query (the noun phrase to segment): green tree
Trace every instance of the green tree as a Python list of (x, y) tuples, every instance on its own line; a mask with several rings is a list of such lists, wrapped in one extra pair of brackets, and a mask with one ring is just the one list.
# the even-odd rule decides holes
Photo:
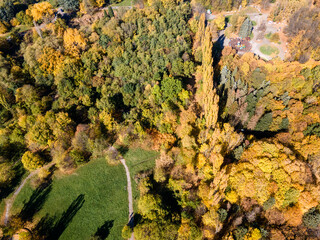
[(114, 12), (112, 8), (112, 7), (109, 6), (108, 9), (108, 14), (110, 18), (114, 17)]
[(60, 5), (64, 10), (71, 11), (77, 11), (79, 8), (79, 0), (58, 0), (59, 7)]
[(248, 18), (247, 17), (241, 26), (239, 31), (239, 35), (241, 38), (245, 38), (250, 36), (252, 32), (253, 26), (253, 25), (252, 21)]
[(1, 0), (0, 3), (0, 19), (4, 21), (9, 22), (14, 16), (14, 14), (15, 10), (14, 5), (12, 0)]

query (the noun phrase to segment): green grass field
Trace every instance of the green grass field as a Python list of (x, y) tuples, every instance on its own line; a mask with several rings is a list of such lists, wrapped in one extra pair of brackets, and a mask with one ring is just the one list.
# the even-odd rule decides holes
[[(127, 223), (128, 217), (128, 198), (126, 188), (126, 177), (124, 167), (120, 164), (116, 166), (111, 166), (107, 164), (105, 159), (97, 159), (81, 167), (71, 175), (65, 176), (55, 176), (52, 183), (52, 188), (47, 195), (41, 192), (35, 206), (42, 206), (38, 213), (35, 214), (35, 218), (39, 219), (47, 215), (51, 217), (56, 217), (56, 222), (64, 218), (69, 221), (59, 221), (66, 225), (59, 239), (64, 240), (87, 240), (96, 233), (99, 227), (111, 227), (110, 232), (107, 239), (121, 239), (121, 229)], [(142, 170), (145, 170), (153, 167), (155, 158), (158, 156), (158, 152), (146, 151), (139, 149), (129, 149), (124, 155), (131, 174), (134, 197), (137, 201), (138, 193), (135, 181), (133, 179), (135, 174)], [(19, 213), (34, 192), (29, 183), (24, 187), (14, 203), (12, 213)], [(73, 208), (72, 214), (67, 215), (62, 213), (70, 209), (71, 204)], [(79, 196), (84, 198), (84, 204), (80, 201), (72, 205)], [(70, 219), (74, 214), (74, 217)]]
[(260, 47), (260, 49), (261, 53), (262, 53), (269, 56), (273, 54), (278, 55), (279, 53), (279, 49), (277, 47), (269, 45), (264, 45)]

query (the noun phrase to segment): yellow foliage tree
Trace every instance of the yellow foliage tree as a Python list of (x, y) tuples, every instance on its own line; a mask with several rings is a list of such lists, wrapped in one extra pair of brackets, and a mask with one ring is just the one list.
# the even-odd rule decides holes
[(219, 15), (214, 21), (215, 25), (217, 26), (218, 30), (223, 30), (225, 27), (225, 19), (224, 15)]
[(44, 2), (37, 3), (33, 5), (27, 9), (26, 14), (30, 16), (34, 19), (34, 21), (42, 20), (44, 18), (52, 17), (52, 16), (54, 13), (54, 9), (52, 5), (48, 2), (44, 1)]
[(86, 41), (84, 37), (82, 35), (77, 29), (73, 29), (69, 28), (64, 33), (63, 39), (64, 41), (64, 47), (67, 53), (77, 58), (79, 57), (81, 51), (85, 50), (86, 46)]
[(40, 64), (40, 69), (48, 74), (52, 74), (57, 75), (58, 69), (60, 69), (63, 64), (64, 58), (63, 54), (61, 52), (49, 47), (44, 47), (43, 52), (43, 53), (38, 60), (38, 61)]

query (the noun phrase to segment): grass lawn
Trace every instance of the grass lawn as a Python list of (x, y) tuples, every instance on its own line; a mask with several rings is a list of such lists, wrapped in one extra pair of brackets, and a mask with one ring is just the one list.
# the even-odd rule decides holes
[[(37, 200), (43, 205), (39, 212), (35, 214), (35, 218), (39, 219), (43, 217), (47, 214), (51, 217), (56, 217), (55, 222), (61, 220), (63, 214), (79, 196), (84, 197), (84, 203), (76, 206), (72, 214), (69, 214), (69, 220), (65, 222), (63, 228), (65, 228), (59, 239), (64, 240), (87, 240), (96, 233), (98, 228), (103, 226), (109, 221), (113, 221), (108, 239), (121, 239), (121, 229), (127, 223), (128, 213), (128, 208), (127, 191), (125, 190), (126, 182), (126, 178), (125, 171), (122, 165), (113, 166), (109, 166), (104, 159), (97, 159), (81, 167), (74, 173), (68, 176), (56, 176), (53, 181), (51, 191), (46, 195), (41, 197), (43, 201)], [(13, 207), (16, 212), (20, 212), (25, 202), (27, 202), (34, 191), (28, 183), (17, 197)]]
[[(87, 240), (97, 232), (98, 228), (103, 228), (110, 232), (107, 239), (121, 239), (121, 231), (123, 226), (127, 223), (128, 217), (128, 197), (126, 189), (126, 177), (124, 167), (120, 164), (116, 166), (111, 166), (107, 164), (105, 159), (97, 159), (81, 167), (72, 174), (66, 176), (56, 175), (51, 183), (52, 188), (38, 193), (42, 197), (33, 202), (34, 206), (42, 206), (38, 213), (35, 214), (35, 218), (40, 219), (47, 215), (55, 218), (55, 222), (62, 222), (64, 231), (61, 233), (60, 240)], [(129, 168), (132, 180), (137, 172), (154, 167), (154, 159), (158, 156), (158, 152), (146, 151), (139, 149), (130, 149), (124, 154), (123, 154)], [(25, 204), (35, 192), (28, 182), (17, 197), (12, 209), (12, 213), (19, 213)], [(134, 179), (132, 183), (134, 199), (137, 199), (138, 191)]]
[(277, 47), (269, 45), (264, 45), (260, 47), (260, 49), (261, 53), (262, 53), (269, 56), (273, 54), (278, 55), (279, 53), (279, 49)]
[(117, 4), (111, 5), (114, 6), (131, 6), (131, 2), (134, 0), (123, 0), (123, 1)]

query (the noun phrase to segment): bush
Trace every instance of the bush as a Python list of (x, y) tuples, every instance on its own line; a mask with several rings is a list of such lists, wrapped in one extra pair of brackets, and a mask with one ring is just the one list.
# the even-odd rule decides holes
[(308, 212), (304, 214), (303, 219), (303, 223), (306, 227), (311, 228), (317, 228), (319, 226), (320, 222), (320, 215), (319, 211), (315, 208), (313, 208), (308, 211)]
[(278, 33), (275, 33), (270, 36), (270, 41), (273, 42), (278, 43), (280, 39), (280, 37)]
[(70, 156), (76, 164), (76, 165), (80, 165), (84, 163), (89, 161), (89, 158), (87, 158), (85, 153), (81, 151), (74, 149), (72, 151), (71, 149), (69, 156), (70, 154)]

